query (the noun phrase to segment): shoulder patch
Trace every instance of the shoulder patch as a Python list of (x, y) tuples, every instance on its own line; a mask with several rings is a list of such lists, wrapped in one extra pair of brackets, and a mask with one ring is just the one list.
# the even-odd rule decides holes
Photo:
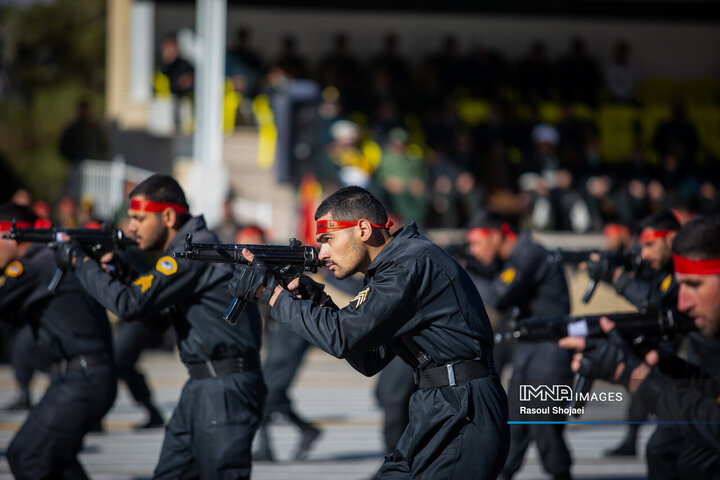
[(364, 303), (367, 298), (368, 292), (369, 294), (370, 287), (368, 287), (357, 294), (350, 302), (350, 303), (354, 301), (356, 302), (355, 306), (356, 310), (362, 303)]
[(24, 269), (22, 263), (18, 261), (12, 261), (5, 269), (5, 274), (7, 277), (16, 278), (23, 274)]
[(141, 287), (141, 293), (144, 293), (151, 288), (152, 282), (154, 278), (152, 274), (148, 274), (143, 276), (138, 277), (133, 283), (133, 284)]
[(668, 290), (672, 282), (673, 278), (674, 277), (671, 274), (667, 275), (663, 281), (660, 286), (660, 291), (664, 293)]
[(169, 276), (177, 272), (177, 263), (175, 259), (169, 256), (163, 256), (157, 261), (156, 266), (156, 270), (165, 275)]
[(500, 275), (500, 280), (504, 283), (509, 285), (514, 279), (516, 275), (516, 269), (511, 267), (503, 271)]

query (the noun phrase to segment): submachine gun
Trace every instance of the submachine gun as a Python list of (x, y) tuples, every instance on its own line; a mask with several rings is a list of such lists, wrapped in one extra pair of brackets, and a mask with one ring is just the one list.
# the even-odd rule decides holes
[[(192, 234), (187, 233), (183, 252), (173, 252), (173, 257), (202, 262), (215, 263), (242, 264), (251, 264), (242, 255), (243, 249), (248, 249), (259, 260), (285, 285), (304, 272), (316, 273), (320, 267), (324, 266), (325, 262), (319, 259), (317, 250), (311, 246), (305, 246), (295, 238), (291, 238), (288, 245), (223, 244), (211, 243), (192, 243)], [(222, 318), (230, 324), (234, 325), (245, 307), (246, 302), (236, 297), (232, 302)]]
[[(123, 250), (127, 247), (138, 245), (135, 241), (125, 236), (122, 230), (118, 229), (104, 228), (97, 229), (89, 228), (76, 229), (64, 228), (16, 228), (14, 220), (9, 233), (3, 234), (2, 238), (14, 240), (18, 242), (24, 242), (53, 244), (57, 242), (63, 242), (63, 233), (79, 243), (83, 249), (94, 259), (99, 259), (106, 253), (117, 250)], [(55, 292), (62, 280), (65, 271), (58, 268), (54, 274), (48, 286), (48, 292)], [(111, 264), (110, 269), (118, 267)]]
[[(600, 262), (608, 262), (608, 268), (614, 269), (617, 267), (622, 267), (629, 271), (637, 271), (641, 263), (640, 253), (633, 251), (621, 252), (617, 252), (593, 250), (571, 250), (557, 249), (551, 253), (552, 259), (555, 261), (575, 266), (583, 262), (587, 262), (591, 254), (595, 253), (600, 256)], [(582, 299), (583, 303), (588, 303), (594, 294), (600, 279), (591, 275)]]
[[(514, 321), (509, 332), (495, 334), (495, 344), (509, 341), (532, 342), (555, 342), (567, 336), (576, 336), (601, 338), (605, 335), (600, 326), (600, 317), (606, 317), (615, 323), (615, 328), (620, 335), (632, 348), (641, 357), (662, 343), (696, 330), (694, 320), (672, 309), (664, 309), (625, 313), (614, 313), (584, 316), (562, 316), (543, 318), (528, 318)], [(591, 391), (592, 381), (578, 375), (575, 382), (572, 398), (576, 398), (575, 392), (580, 392), (584, 395)], [(567, 407), (577, 407), (582, 406), (573, 400)]]

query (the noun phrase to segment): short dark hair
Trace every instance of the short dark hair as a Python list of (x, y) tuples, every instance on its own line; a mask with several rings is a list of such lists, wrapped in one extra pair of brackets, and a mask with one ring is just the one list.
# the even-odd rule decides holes
[(650, 228), (654, 230), (671, 230), (676, 231), (680, 229), (681, 225), (676, 216), (669, 210), (664, 210), (646, 217), (640, 222), (638, 230), (641, 231), (647, 228)]
[[(189, 207), (184, 192), (176, 180), (169, 175), (159, 174), (154, 174), (135, 187), (129, 194), (129, 198), (140, 195), (144, 196), (148, 201), (173, 203), (189, 209)], [(181, 226), (190, 218), (190, 214), (178, 214), (178, 221)]]
[(366, 219), (372, 223), (380, 225), (384, 225), (387, 221), (387, 213), (385, 209), (378, 199), (365, 189), (357, 186), (349, 186), (340, 189), (326, 198), (317, 209), (315, 213), (315, 220), (331, 212), (333, 220), (350, 221), (358, 221), (361, 219)]
[(501, 230), (505, 224), (513, 231), (517, 231), (518, 229), (516, 224), (494, 210), (483, 210), (474, 215), (467, 226), (472, 229), (478, 228), (483, 229), (496, 229)]
[(21, 222), (33, 223), (38, 219), (30, 207), (10, 202), (8, 202), (0, 205), (0, 221), (7, 222), (15, 220)]
[(674, 238), (672, 246), (673, 252), (684, 257), (695, 257), (700, 259), (713, 258), (720, 258), (720, 215), (716, 214), (697, 217), (685, 223)]

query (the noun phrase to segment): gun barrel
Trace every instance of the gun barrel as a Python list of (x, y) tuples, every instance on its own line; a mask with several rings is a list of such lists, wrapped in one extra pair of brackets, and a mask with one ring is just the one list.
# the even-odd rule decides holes
[(48, 243), (62, 241), (62, 234), (69, 236), (84, 246), (90, 247), (100, 245), (106, 249), (119, 248), (136, 245), (135, 241), (126, 237), (121, 229), (67, 229), (61, 228), (39, 229), (19, 229), (13, 228), (8, 234), (4, 234), (3, 238), (15, 240), (19, 242), (42, 243)]
[(690, 332), (696, 329), (693, 321), (687, 317), (672, 310), (653, 311), (630, 313), (613, 313), (604, 315), (584, 316), (577, 317), (567, 316), (544, 318), (530, 318), (519, 321), (515, 329), (507, 335), (496, 336), (496, 343), (512, 339), (525, 342), (556, 341), (566, 336), (600, 337), (604, 335), (599, 323), (600, 318), (605, 316), (614, 322), (620, 334), (624, 336), (637, 338), (650, 336), (655, 337), (669, 337)]
[(173, 257), (195, 261), (213, 263), (221, 263), (244, 264), (248, 263), (242, 254), (243, 249), (247, 249), (266, 264), (279, 264), (304, 266), (306, 270), (313, 270), (323, 266), (325, 262), (318, 258), (317, 250), (313, 247), (294, 244), (288, 246), (280, 245), (219, 244), (186, 242), (184, 252), (173, 252)]

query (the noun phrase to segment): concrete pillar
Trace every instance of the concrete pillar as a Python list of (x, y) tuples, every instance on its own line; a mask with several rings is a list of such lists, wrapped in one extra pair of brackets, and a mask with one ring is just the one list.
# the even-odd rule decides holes
[(129, 100), (134, 103), (146, 103), (151, 100), (154, 68), (154, 53), (156, 49), (154, 43), (154, 34), (155, 6), (154, 2), (146, 0), (136, 0), (132, 6), (130, 12), (129, 38), (130, 42), (130, 59)]

